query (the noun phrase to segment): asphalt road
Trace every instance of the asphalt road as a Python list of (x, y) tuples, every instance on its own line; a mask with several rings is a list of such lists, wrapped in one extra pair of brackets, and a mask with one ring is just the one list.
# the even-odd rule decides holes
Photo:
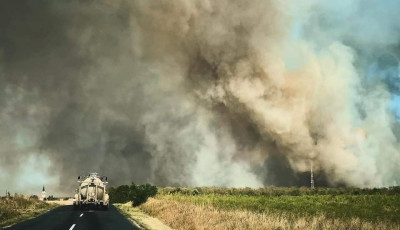
[(75, 230), (129, 230), (138, 229), (113, 206), (111, 204), (108, 211), (102, 210), (74, 210), (71, 205), (59, 207), (37, 217), (14, 225), (8, 228), (4, 228), (7, 230)]

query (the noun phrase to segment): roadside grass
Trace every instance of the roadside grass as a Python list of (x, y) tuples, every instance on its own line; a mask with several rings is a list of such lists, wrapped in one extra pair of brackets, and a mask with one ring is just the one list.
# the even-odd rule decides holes
[(130, 218), (137, 222), (138, 224), (146, 229), (151, 229), (143, 223), (140, 218), (143, 212), (138, 208), (130, 206), (130, 202), (129, 202), (125, 204), (117, 203), (112, 204), (128, 219)]
[(49, 204), (45, 202), (32, 198), (26, 198), (20, 195), (16, 195), (8, 198), (4, 197), (0, 199), (0, 227), (8, 226), (24, 220), (32, 218), (37, 216), (51, 209), (60, 206), (56, 204)]
[(124, 204), (119, 203), (113, 204), (125, 217), (130, 218), (137, 222), (140, 226), (148, 230), (171, 230), (170, 228), (161, 222), (159, 220), (149, 216), (140, 209), (137, 207), (132, 207), (131, 202), (128, 202)]

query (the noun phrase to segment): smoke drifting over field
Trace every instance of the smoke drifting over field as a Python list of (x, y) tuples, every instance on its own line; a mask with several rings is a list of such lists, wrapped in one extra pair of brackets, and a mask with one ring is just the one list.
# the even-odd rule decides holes
[(399, 94), (400, 22), (396, 19), (400, 2), (363, 0), (334, 4), (329, 1), (311, 1), (299, 3), (295, 1), (93, 1), (10, 1), (0, 2), (0, 178), (2, 186), (11, 190), (36, 189), (38, 184), (48, 184), (65, 193), (64, 188), (72, 189), (77, 175), (97, 171), (108, 176), (114, 184), (134, 182), (141, 183), (148, 182), (160, 185), (210, 185), (231, 186), (304, 185), (304, 173), (309, 170), (311, 161), (324, 184), (345, 184), (355, 186), (388, 186), (400, 183), (399, 122)]

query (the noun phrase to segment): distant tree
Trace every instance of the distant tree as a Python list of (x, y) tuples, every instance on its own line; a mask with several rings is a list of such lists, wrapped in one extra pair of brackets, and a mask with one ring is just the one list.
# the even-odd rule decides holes
[(149, 184), (141, 185), (135, 185), (133, 182), (130, 187), (130, 199), (132, 203), (132, 206), (137, 206), (141, 204), (146, 202), (149, 197), (154, 197), (157, 193), (157, 187)]
[(108, 193), (110, 197), (110, 202), (113, 203), (125, 203), (129, 201), (131, 201), (133, 206), (136, 206), (146, 202), (149, 197), (154, 197), (157, 193), (157, 187), (149, 184), (141, 185), (135, 185), (133, 182), (130, 186), (126, 185), (122, 185), (117, 187), (109, 187), (108, 189)]
[(114, 201), (117, 195), (116, 192), (116, 188), (114, 187), (109, 186), (107, 190), (110, 198), (110, 202), (113, 203), (117, 203), (115, 202)]
[(52, 195), (50, 195), (46, 198), (48, 199), (44, 199), (49, 201), (56, 200), (58, 199)]
[(120, 185), (122, 186), (114, 187), (109, 187), (108, 189), (108, 193), (110, 197), (110, 202), (113, 203), (125, 203), (129, 201), (129, 186), (127, 185)]
[(118, 187), (117, 187), (118, 201), (118, 203), (125, 203), (129, 201), (129, 191), (130, 193), (129, 186), (127, 185), (122, 185)]

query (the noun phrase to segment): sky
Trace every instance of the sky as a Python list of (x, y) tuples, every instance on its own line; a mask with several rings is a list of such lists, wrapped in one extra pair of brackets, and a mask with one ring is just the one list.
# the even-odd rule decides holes
[(45, 0), (0, 1), (0, 194), (6, 191), (28, 194), (39, 194), (44, 184), (49, 194), (64, 196), (71, 195), (77, 185), (77, 176), (95, 172), (108, 177), (111, 185), (151, 183), (160, 186), (220, 186), (229, 187), (310, 186), (310, 166), (314, 166), (316, 186), (342, 186), (375, 187), (400, 185), (400, 22), (399, 18), (400, 2), (395, 0), (315, 1), (204, 0), (182, 1), (74, 0), (66, 2)]

